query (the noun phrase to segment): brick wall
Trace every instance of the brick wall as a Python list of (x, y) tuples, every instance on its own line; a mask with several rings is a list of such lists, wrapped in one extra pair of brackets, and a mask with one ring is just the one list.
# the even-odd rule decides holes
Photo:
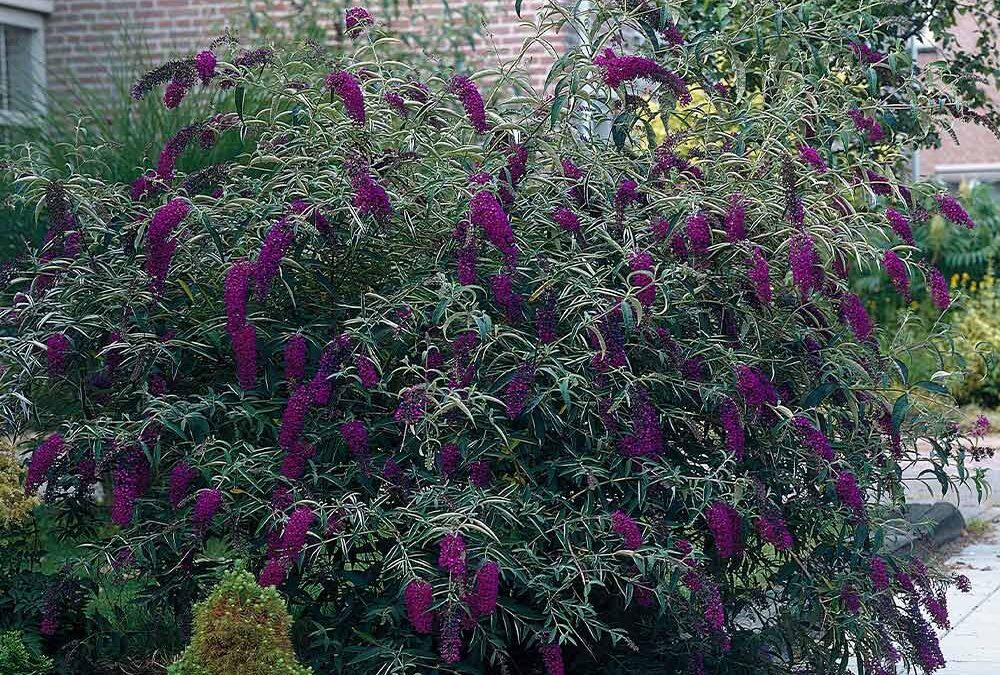
[[(921, 150), (918, 155), (919, 171), (922, 177), (940, 174), (956, 180), (976, 178), (994, 181), (1000, 180), (1000, 139), (996, 138), (988, 129), (977, 124), (957, 122), (954, 129), (958, 143), (947, 135), (943, 135), (941, 148)], [(972, 17), (966, 15), (959, 18), (954, 32), (961, 43), (969, 47), (973, 46), (982, 28), (975, 23)], [(918, 54), (918, 62), (925, 64), (936, 58), (936, 52), (932, 50)], [(992, 98), (1000, 104), (1000, 93), (992, 89)], [(995, 167), (994, 171), (983, 170), (990, 165)], [(956, 170), (964, 166), (968, 169)], [(996, 173), (996, 177), (991, 177), (991, 173)]]
[(241, 3), (230, 0), (55, 0), (53, 11), (48, 20), (46, 30), (47, 63), (50, 86), (56, 92), (66, 89), (69, 82), (76, 81), (85, 86), (99, 86), (106, 81), (109, 68), (117, 66), (112, 60), (121, 57), (123, 40), (145, 42), (153, 56), (166, 58), (173, 54), (187, 52), (203, 44), (225, 26), (234, 10), (239, 10)]
[[(154, 63), (201, 48), (227, 26), (246, 27), (248, 23), (247, 5), (241, 0), (55, 0), (54, 9), (47, 22), (46, 35), (47, 60), (50, 88), (56, 95), (69, 89), (69, 83), (76, 82), (89, 87), (99, 87), (107, 81), (109, 69), (122, 52), (122, 42), (143, 41)], [(468, 50), (477, 62), (493, 66), (518, 54), (524, 38), (520, 20), (515, 14), (512, 0), (487, 0), (482, 6), (488, 19), (482, 39)], [(528, 52), (524, 64), (531, 72), (533, 84), (540, 85), (552, 60), (539, 45)], [(442, 0), (417, 0), (414, 6), (403, 10), (406, 16), (427, 16), (431, 21), (442, 16)], [(529, 19), (541, 5), (543, 0), (526, 0), (521, 15)], [(421, 32), (421, 20), (401, 19), (396, 21), (401, 29)], [(289, 10), (287, 5), (268, 3), (269, 15), (279, 17)], [(560, 51), (566, 43), (558, 36), (553, 46)], [(254, 39), (243, 31), (244, 43), (250, 43)], [(449, 3), (453, 9), (464, 4), (463, 0)], [(130, 64), (133, 70), (139, 70), (139, 65)], [(332, 21), (340, 21), (339, 11)], [(264, 7), (258, 5), (255, 10), (264, 11)]]

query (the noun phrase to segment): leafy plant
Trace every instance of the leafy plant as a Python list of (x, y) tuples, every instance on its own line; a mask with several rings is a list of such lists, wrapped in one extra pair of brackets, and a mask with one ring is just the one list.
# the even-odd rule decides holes
[(52, 671), (52, 661), (43, 655), (32, 652), (25, 644), (20, 633), (16, 631), (8, 631), (0, 633), (0, 671), (6, 675), (43, 675)]
[[(45, 430), (31, 446), (28, 485), (45, 485), (46, 510), (98, 524), (77, 559), (88, 593), (127, 572), (131, 604), (176, 616), (239, 559), (287, 599), (295, 651), (316, 672), (720, 672), (731, 673), (842, 672), (854, 658), (866, 672), (935, 671), (944, 663), (931, 623), (948, 625), (942, 598), (951, 576), (882, 550), (887, 529), (905, 500), (904, 468), (950, 487), (984, 480), (965, 469), (964, 458), (982, 451), (941, 410), (942, 383), (916, 379), (884, 350), (862, 299), (848, 288), (848, 268), (883, 259), (879, 241), (902, 235), (887, 222), (888, 209), (909, 220), (939, 212), (962, 227), (970, 219), (958, 202), (932, 184), (904, 185), (893, 172), (919, 129), (889, 127), (874, 145), (875, 108), (906, 103), (928, 127), (922, 101), (950, 95), (946, 84), (910, 69), (904, 44), (893, 44), (892, 59), (858, 61), (878, 15), (785, 1), (754, 7), (747, 23), (683, 37), (667, 11), (596, 3), (571, 14), (550, 6), (537, 20), (549, 30), (574, 30), (581, 42), (557, 61), (550, 76), (554, 98), (538, 101), (513, 67), (469, 76), (382, 57), (387, 38), (371, 15), (359, 17), (349, 57), (311, 44), (250, 49), (225, 44), (153, 70), (133, 86), (137, 93), (182, 105), (197, 87), (222, 88), (233, 106), (177, 131), (131, 184), (52, 172), (25, 146), (9, 174), (24, 201), (48, 220), (47, 241), (7, 288), (12, 335), (0, 341), (0, 407), (11, 434)], [(83, 628), (109, 612), (47, 617), (53, 643), (100, 663), (126, 623), (104, 623), (94, 639)], [(176, 158), (230, 136), (248, 139), (245, 152), (219, 169), (186, 173)], [(902, 251), (908, 275), (926, 275), (936, 304), (951, 302), (938, 270), (914, 247)], [(254, 624), (240, 611), (229, 626), (241, 635)], [(108, 502), (94, 505), (98, 481)]]
[(262, 588), (251, 574), (244, 571), (227, 573), (207, 598), (195, 607), (191, 642), (177, 662), (168, 667), (169, 675), (225, 675), (238, 672), (250, 675), (306, 675), (312, 671), (298, 664), (290, 642), (291, 620), (281, 597), (274, 588)]

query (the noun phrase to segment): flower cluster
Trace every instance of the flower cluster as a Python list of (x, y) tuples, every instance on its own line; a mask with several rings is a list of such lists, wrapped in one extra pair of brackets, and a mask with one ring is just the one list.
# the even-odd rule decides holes
[(447, 571), (456, 578), (464, 577), (466, 569), (466, 548), (465, 543), (461, 535), (456, 533), (444, 537), (441, 541), (438, 562), (438, 566), (442, 569)]
[(404, 592), (407, 616), (415, 631), (421, 634), (430, 634), (433, 629), (434, 616), (431, 607), (433, 603), (433, 587), (427, 582), (420, 580), (412, 580), (407, 585)]
[(295, 383), (299, 383), (304, 379), (307, 360), (308, 358), (308, 346), (305, 337), (300, 334), (296, 334), (287, 339), (283, 353), (284, 369), (285, 378), (290, 384)]
[(941, 213), (947, 219), (956, 224), (964, 226), (969, 229), (975, 228), (975, 223), (966, 211), (954, 197), (946, 193), (935, 195), (935, 198)]
[(721, 558), (730, 558), (739, 554), (742, 550), (742, 520), (736, 510), (732, 506), (721, 501), (716, 501), (709, 506), (705, 513), (706, 521), (713, 538), (716, 551)]
[(288, 570), (299, 555), (306, 542), (309, 530), (316, 519), (316, 514), (308, 507), (304, 506), (296, 509), (289, 517), (277, 545), (273, 548), (267, 562), (259, 575), (259, 583), (263, 586), (277, 586), (284, 582)]
[(468, 77), (464, 75), (456, 75), (451, 80), (449, 90), (457, 96), (465, 110), (469, 121), (476, 133), (485, 134), (490, 130), (491, 126), (487, 120), (483, 98), (476, 84)]
[(146, 270), (151, 278), (153, 289), (158, 292), (162, 292), (173, 255), (177, 245), (177, 240), (171, 237), (172, 230), (188, 215), (190, 207), (187, 202), (179, 198), (174, 198), (155, 212), (152, 218), (146, 237)]
[(594, 64), (601, 68), (603, 80), (608, 87), (616, 88), (625, 83), (640, 79), (645, 79), (666, 84), (680, 103), (689, 103), (692, 99), (685, 82), (677, 75), (651, 58), (629, 55), (616, 55), (612, 49), (607, 48), (593, 59)]
[(67, 447), (63, 437), (56, 432), (47, 437), (35, 450), (32, 454), (25, 482), (25, 492), (32, 495), (45, 480), (50, 470), (57, 460), (66, 451)]
[(643, 537), (638, 525), (634, 519), (620, 510), (616, 510), (612, 515), (612, 530), (623, 538), (623, 545), (625, 549), (634, 550), (639, 549), (643, 543)]
[(348, 116), (359, 125), (364, 125), (366, 117), (364, 98), (359, 82), (352, 74), (346, 71), (341, 70), (329, 73), (324, 80), (326, 88), (340, 97)]
[(757, 519), (755, 525), (760, 537), (772, 545), (779, 551), (785, 551), (791, 549), (794, 543), (794, 539), (788, 529), (784, 520), (778, 516), (774, 515), (764, 515)]
[(355, 36), (360, 35), (366, 28), (371, 26), (375, 22), (369, 11), (363, 7), (356, 6), (347, 8), (345, 12), (345, 25), (348, 35)]

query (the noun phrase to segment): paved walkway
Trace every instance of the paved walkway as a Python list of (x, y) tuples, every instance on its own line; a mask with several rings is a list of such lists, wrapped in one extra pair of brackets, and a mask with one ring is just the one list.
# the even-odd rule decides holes
[[(1000, 531), (995, 530), (978, 543), (967, 547), (947, 562), (953, 571), (968, 576), (972, 584), (972, 591), (965, 595), (953, 587), (949, 592), (948, 603), (952, 628), (942, 636), (941, 647), (948, 664), (939, 675), (1000, 675)], [(994, 509), (987, 514), (995, 525), (1000, 519), (1000, 509)]]
[[(931, 478), (930, 488), (913, 479), (918, 471), (907, 471), (907, 501), (911, 503), (931, 503), (942, 500), (955, 504), (962, 513), (967, 523), (975, 520), (993, 523), (993, 532), (954, 555), (947, 564), (956, 573), (965, 574), (971, 581), (972, 591), (965, 595), (952, 586), (948, 595), (948, 605), (952, 628), (942, 635), (941, 648), (948, 665), (937, 675), (1000, 675), (1000, 452), (995, 457), (969, 463), (970, 470), (977, 467), (987, 470), (986, 478), (992, 489), (980, 504), (974, 488), (964, 488), (941, 495), (935, 481)], [(1000, 435), (994, 434), (983, 440), (985, 445), (1000, 447)]]

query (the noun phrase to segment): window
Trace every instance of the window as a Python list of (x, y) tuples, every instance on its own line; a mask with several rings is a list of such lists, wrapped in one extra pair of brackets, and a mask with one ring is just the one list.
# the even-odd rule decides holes
[(27, 0), (18, 4), (25, 9), (10, 7), (0, 0), (0, 124), (29, 123), (32, 116), (44, 112), (45, 88), (44, 22), (43, 15), (38, 10), (45, 10), (44, 4)]

